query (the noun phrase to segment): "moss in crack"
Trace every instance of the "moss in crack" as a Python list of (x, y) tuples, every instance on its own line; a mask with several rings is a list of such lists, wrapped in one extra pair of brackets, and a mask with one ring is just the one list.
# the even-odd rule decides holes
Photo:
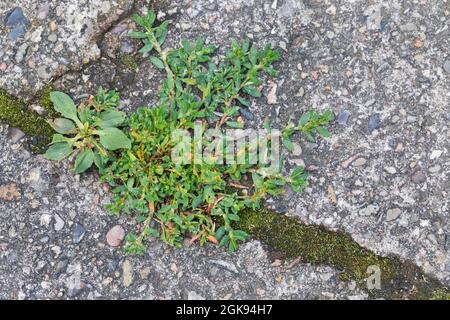
[(122, 64), (130, 70), (132, 71), (136, 71), (139, 66), (138, 58), (132, 55), (122, 55), (119, 60)]
[(52, 135), (54, 132), (50, 125), (46, 122), (45, 118), (34, 112), (27, 109), (25, 103), (20, 99), (13, 97), (3, 90), (0, 90), (0, 121), (5, 122), (11, 126), (21, 129), (26, 134), (33, 137), (33, 149), (36, 151), (41, 151), (47, 145), (50, 140)]
[(48, 118), (54, 118), (59, 117), (58, 113), (54, 110), (54, 108), (53, 104), (50, 99), (50, 94), (53, 90), (53, 87), (50, 85), (48, 85), (41, 90), (36, 99), (39, 105), (45, 109)]
[(319, 265), (328, 265), (341, 271), (340, 278), (344, 280), (354, 280), (361, 288), (368, 289), (366, 280), (372, 273), (368, 271), (369, 266), (376, 266), (380, 270), (381, 289), (368, 290), (370, 297), (374, 298), (379, 297), (399, 299), (411, 298), (416, 299), (428, 299), (445, 296), (449, 292), (437, 280), (424, 274), (422, 270), (411, 263), (402, 261), (397, 257), (382, 257), (362, 247), (346, 234), (327, 230), (323, 227), (303, 224), (294, 218), (272, 212), (264, 209), (260, 210), (247, 209), (240, 212), (240, 221), (236, 223), (236, 227), (251, 234), (257, 239), (268, 245), (273, 250), (286, 258), (300, 257), (303, 262)]

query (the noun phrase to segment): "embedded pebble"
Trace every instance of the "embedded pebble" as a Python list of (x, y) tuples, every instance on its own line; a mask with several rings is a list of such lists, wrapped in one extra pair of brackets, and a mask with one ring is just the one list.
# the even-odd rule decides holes
[(381, 117), (379, 113), (373, 113), (369, 118), (368, 124), (368, 128), (369, 132), (370, 133), (375, 130), (380, 128), (381, 122)]
[(77, 223), (74, 228), (73, 231), (73, 235), (72, 239), (75, 244), (77, 244), (81, 242), (85, 235), (86, 231), (84, 227), (80, 224)]
[(433, 150), (431, 154), (430, 155), (430, 159), (433, 160), (439, 158), (442, 154), (442, 150)]
[(350, 164), (355, 167), (359, 167), (365, 165), (367, 162), (368, 161), (364, 158), (359, 158), (355, 160)]
[(12, 143), (16, 143), (22, 139), (24, 136), (25, 138), (25, 133), (19, 129), (17, 128), (10, 128), (8, 133), (8, 137)]
[(443, 66), (445, 71), (448, 73), (450, 73), (450, 60), (447, 60), (445, 61)]
[(125, 231), (122, 226), (118, 225), (116, 225), (110, 229), (106, 235), (106, 239), (108, 244), (113, 247), (115, 247), (120, 246), (125, 236)]
[(391, 221), (396, 219), (400, 216), (401, 212), (402, 211), (398, 208), (392, 208), (394, 209), (389, 209), (386, 214), (386, 221)]
[(54, 226), (55, 231), (59, 231), (62, 230), (65, 224), (64, 220), (57, 214), (55, 214), (54, 217), (55, 221)]
[(397, 172), (396, 168), (391, 166), (386, 166), (388, 167), (384, 167), (384, 169), (387, 173), (391, 174), (391, 175), (396, 173)]
[(369, 216), (374, 215), (378, 212), (379, 208), (378, 205), (371, 204), (359, 210), (359, 215), (365, 216)]
[(125, 287), (129, 287), (133, 282), (133, 267), (130, 261), (129, 260), (125, 260), (122, 266), (122, 273), (123, 271), (122, 278), (122, 282), (124, 286)]
[(10, 11), (7, 15), (5, 19), (5, 23), (4, 23), (6, 27), (10, 28), (10, 33), (9, 31), (8, 38), (13, 41), (14, 41), (26, 34), (26, 31), (31, 24), (29, 20), (25, 16), (22, 9), (20, 7), (16, 7)]
[(348, 110), (343, 110), (345, 111), (340, 112), (337, 118), (338, 123), (341, 125), (347, 125), (348, 120), (351, 114)]

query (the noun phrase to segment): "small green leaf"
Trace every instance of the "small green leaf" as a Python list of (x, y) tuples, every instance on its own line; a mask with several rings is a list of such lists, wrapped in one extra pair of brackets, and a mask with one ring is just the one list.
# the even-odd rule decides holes
[(282, 140), (283, 145), (287, 148), (287, 150), (291, 152), (293, 149), (293, 144), (289, 137), (283, 137)]
[(153, 56), (149, 58), (151, 59), (150, 60), (153, 65), (159, 69), (164, 69), (164, 65), (162, 61), (158, 58)]
[(56, 132), (63, 134), (71, 133), (71, 131), (75, 129), (75, 125), (74, 124), (71, 120), (64, 118), (58, 118), (52, 121), (50, 119), (48, 122)]
[(129, 31), (128, 36), (132, 38), (139, 39), (147, 38), (147, 34), (143, 32), (139, 32), (133, 31), (134, 32), (130, 32)]
[(111, 126), (110, 128), (106, 128), (102, 130), (98, 130), (96, 133), (100, 136), (100, 143), (107, 149), (113, 151), (122, 148), (127, 149), (131, 148), (131, 140), (120, 130)]
[(243, 98), (238, 96), (237, 99), (241, 104), (247, 107), (250, 107), (250, 102), (247, 100)]
[(331, 136), (330, 132), (324, 127), (320, 126), (316, 128), (317, 131), (322, 137), (326, 138), (331, 137)]
[(72, 146), (70, 143), (66, 142), (59, 142), (51, 145), (48, 149), (44, 156), (46, 159), (51, 160), (58, 161), (63, 159), (72, 153)]
[(142, 54), (152, 51), (153, 47), (154, 46), (150, 43), (145, 45), (144, 44), (144, 48), (143, 46), (139, 51), (139, 53), (143, 53)]
[(55, 91), (50, 93), (50, 100), (53, 102), (55, 110), (60, 113), (65, 117), (72, 120), (76, 121), (77, 117), (77, 113), (76, 106), (72, 99), (66, 94), (62, 92), (59, 92)]
[(255, 87), (251, 86), (248, 86), (244, 88), (245, 92), (252, 96), (257, 98), (262, 96), (260, 95), (262, 95), (260, 91), (258, 91)]
[(75, 173), (79, 174), (85, 171), (92, 166), (92, 165), (94, 161), (94, 154), (92, 150), (90, 149), (86, 149), (78, 155), (75, 161), (74, 169)]
[(301, 127), (308, 123), (308, 122), (310, 118), (310, 113), (308, 112), (304, 114), (300, 117), (298, 124)]

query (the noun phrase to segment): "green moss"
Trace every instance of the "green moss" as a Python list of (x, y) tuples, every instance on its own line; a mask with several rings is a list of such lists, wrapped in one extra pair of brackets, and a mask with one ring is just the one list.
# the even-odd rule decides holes
[(129, 69), (134, 71), (139, 67), (139, 63), (136, 57), (131, 55), (125, 55), (121, 57), (120, 58), (120, 62)]
[(48, 118), (54, 118), (58, 117), (58, 113), (54, 110), (53, 104), (50, 99), (50, 94), (53, 90), (52, 86), (48, 85), (43, 89), (42, 89), (37, 98), (38, 104), (46, 110)]
[(52, 128), (48, 124), (44, 118), (35, 112), (28, 110), (25, 103), (19, 99), (11, 96), (3, 90), (0, 90), (0, 121), (3, 121), (14, 127), (21, 129), (25, 134), (35, 137), (35, 148), (40, 149), (49, 142), (51, 137), (54, 132)]
[(286, 258), (300, 257), (302, 262), (318, 265), (327, 265), (335, 268), (340, 271), (341, 280), (354, 280), (361, 288), (366, 289), (366, 278), (372, 274), (368, 272), (368, 266), (378, 266), (381, 272), (381, 290), (369, 290), (370, 297), (428, 299), (433, 296), (433, 292), (447, 292), (437, 280), (424, 274), (421, 269), (409, 262), (404, 262), (396, 257), (382, 257), (362, 247), (348, 235), (343, 233), (330, 231), (320, 226), (308, 225), (303, 224), (297, 219), (265, 210), (254, 210), (248, 209), (240, 212), (240, 221), (236, 223), (235, 227), (247, 232), (267, 245), (278, 254)]

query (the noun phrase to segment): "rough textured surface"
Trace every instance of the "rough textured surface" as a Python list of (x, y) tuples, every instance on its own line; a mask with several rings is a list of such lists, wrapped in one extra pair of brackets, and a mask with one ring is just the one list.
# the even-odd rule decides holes
[(58, 0), (38, 1), (22, 1), (2, 0), (0, 4), (0, 87), (7, 90), (11, 94), (30, 97), (54, 78), (69, 70), (77, 70), (83, 65), (100, 56), (100, 51), (96, 42), (100, 34), (108, 29), (111, 24), (130, 9), (133, 1), (129, 0), (96, 0), (62, 1)]
[[(152, 5), (160, 17), (172, 19), (167, 45), (177, 45), (180, 39), (200, 36), (217, 45), (227, 45), (232, 38), (241, 39), (248, 38), (262, 45), (271, 41), (282, 53), (275, 93), (272, 86), (263, 87), (264, 97), (254, 102), (247, 117), (249, 126), (260, 127), (264, 118), (269, 115), (274, 126), (283, 127), (290, 117), (298, 118), (307, 109), (332, 109), (337, 116), (332, 138), (311, 145), (298, 138), (297, 153), (289, 156), (286, 171), (292, 166), (305, 163), (312, 173), (311, 186), (302, 196), (288, 192), (285, 197), (268, 200), (267, 205), (311, 224), (322, 224), (328, 228), (348, 232), (358, 243), (382, 255), (395, 254), (412, 261), (450, 286), (449, 154), (450, 88), (450, 2), (437, 0), (380, 1), (292, 0), (216, 1), (184, 0), (180, 1), (160, 1)], [(7, 138), (6, 127), (2, 127), (1, 186), (16, 183), (21, 199), (0, 203), (3, 223), (0, 228), (1, 285), (0, 296), (5, 297), (93, 297), (97, 296), (171, 298), (200, 296), (222, 298), (282, 297), (304, 298), (345, 297), (359, 295), (335, 280), (335, 270), (298, 264), (289, 269), (286, 261), (275, 267), (258, 242), (250, 242), (234, 255), (216, 249), (191, 247), (176, 251), (154, 241), (143, 258), (133, 258), (123, 267), (124, 257), (119, 249), (109, 248), (105, 243), (106, 232), (118, 222), (128, 231), (132, 228), (131, 220), (109, 218), (100, 206), (108, 196), (97, 183), (93, 173), (74, 178), (65, 168), (30, 155), (19, 143), (14, 144)], [(99, 86), (119, 89), (123, 98), (123, 109), (130, 111), (141, 105), (150, 105), (156, 101), (155, 92), (161, 75), (137, 52), (138, 44), (125, 36), (135, 26), (126, 15), (103, 34), (104, 27), (96, 18), (101, 9), (106, 7), (117, 16), (131, 4), (123, 2), (89, 0), (83, 11), (94, 26), (89, 36), (70, 33), (71, 22), (62, 18), (57, 27), (67, 33), (60, 41), (73, 36), (83, 40), (82, 50), (71, 54), (69, 42), (60, 53), (48, 49), (51, 45), (47, 24), (58, 18), (52, 1), (47, 20), (38, 20), (37, 1), (3, 1), (0, 5), (1, 22), (11, 9), (19, 5), (32, 26), (23, 22), (26, 34), (14, 42), (9, 39), (10, 29), (2, 25), (0, 31), (0, 87), (17, 94), (36, 90), (52, 77), (37, 80), (37, 69), (27, 69), (35, 57), (50, 70), (74, 71), (62, 74), (53, 85), (81, 98), (96, 91)], [(219, 260), (245, 267), (237, 274), (210, 261)], [(84, 239), (73, 245), (75, 223), (85, 228)], [(76, 72), (83, 60), (101, 54), (101, 58)], [(42, 26), (42, 44), (34, 44), (32, 34)], [(31, 169), (41, 171), (44, 183), (33, 182)], [(23, 62), (16, 62), (22, 44), (29, 45)], [(54, 231), (55, 214), (64, 221), (60, 232)], [(68, 62), (60, 69), (51, 66), (62, 57)], [(81, 1), (66, 1), (59, 5), (71, 7)], [(227, 272), (225, 283), (213, 281)], [(141, 10), (146, 1), (136, 1), (136, 10)], [(21, 272), (11, 270), (17, 266), (26, 270)], [(284, 281), (277, 282), (278, 274), (282, 274)], [(261, 282), (253, 280), (256, 273)]]

